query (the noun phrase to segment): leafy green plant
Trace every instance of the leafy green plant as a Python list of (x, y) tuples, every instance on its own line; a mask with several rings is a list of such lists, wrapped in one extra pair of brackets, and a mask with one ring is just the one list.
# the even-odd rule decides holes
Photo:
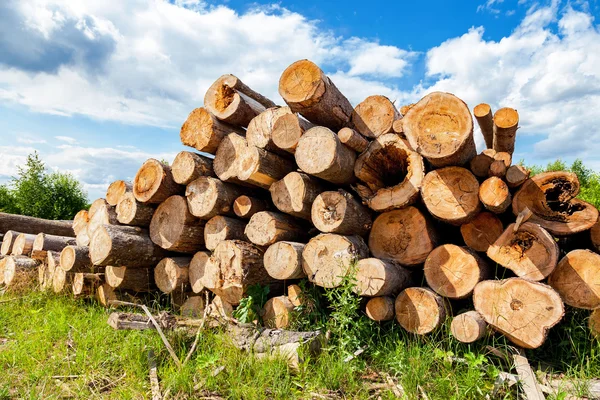
[(270, 289), (268, 286), (262, 286), (257, 284), (249, 287), (247, 291), (247, 297), (243, 298), (237, 308), (233, 313), (233, 317), (243, 323), (250, 323), (254, 321), (258, 321), (261, 322), (261, 311), (268, 298), (268, 296)]

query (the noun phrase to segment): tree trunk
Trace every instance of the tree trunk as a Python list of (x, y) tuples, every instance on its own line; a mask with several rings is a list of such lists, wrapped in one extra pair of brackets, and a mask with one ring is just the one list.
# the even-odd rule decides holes
[(232, 317), (233, 311), (233, 307), (231, 304), (224, 300), (219, 296), (215, 296), (211, 303), (211, 311), (210, 315), (217, 318), (221, 317)]
[(424, 265), (424, 271), (426, 280), (429, 287), (442, 296), (453, 299), (463, 299), (471, 296), (474, 288), (480, 281), (487, 279), (493, 276), (493, 271), (486, 261), (475, 253), (465, 248), (450, 244), (446, 244), (438, 247), (431, 252), (427, 258)]
[(295, 170), (296, 166), (293, 160), (284, 158), (274, 153), (269, 152), (263, 149), (252, 146), (248, 146), (245, 151), (237, 176), (241, 182), (264, 189), (269, 189), (272, 184), (279, 180), (284, 178), (287, 174)]
[(78, 234), (76, 237), (76, 245), (79, 246), (89, 246), (90, 242), (90, 238), (87, 232), (87, 229)]
[(362, 102), (357, 105), (354, 109), (351, 116), (351, 123), (364, 137), (375, 138), (387, 133), (393, 132), (393, 122), (400, 118), (400, 114), (392, 102), (387, 97), (379, 95), (374, 95), (368, 97)]
[(588, 250), (573, 250), (563, 257), (548, 278), (548, 282), (560, 295), (565, 303), (573, 307), (593, 310), (592, 309), (600, 308), (600, 255)]
[(386, 260), (382, 260), (375, 258), (366, 258), (358, 261), (356, 267), (356, 282), (354, 288), (354, 292), (361, 296), (374, 297), (396, 295), (407, 287), (411, 285), (412, 281), (411, 272), (393, 261)]
[(593, 249), (597, 252), (600, 252), (600, 220), (598, 220), (592, 227), (590, 230), (590, 238)]
[(351, 128), (346, 127), (341, 129), (338, 133), (338, 137), (341, 143), (352, 149), (358, 153), (361, 153), (366, 150), (369, 145), (370, 141), (366, 139), (359, 133)]
[(95, 267), (91, 262), (89, 252), (89, 247), (85, 246), (72, 246), (72, 245), (64, 248), (60, 254), (60, 265), (62, 269), (69, 272), (82, 273), (97, 272), (98, 267)]
[(300, 287), (300, 286), (294, 284), (287, 287), (288, 297), (289, 299), (295, 307), (297, 307), (304, 304), (304, 296)]
[(373, 256), (382, 259), (394, 260), (404, 266), (415, 266), (423, 263), (431, 251), (436, 247), (437, 237), (433, 224), (426, 215), (414, 207), (408, 207), (403, 209), (386, 212), (378, 216), (373, 223), (369, 238), (369, 247)]
[(205, 305), (204, 296), (188, 296), (184, 303), (181, 306), (179, 311), (181, 316), (192, 318), (200, 318), (204, 315)]
[(136, 302), (134, 298), (126, 293), (115, 289), (106, 283), (104, 283), (97, 288), (96, 294), (96, 298), (101, 305), (105, 307), (110, 307), (112, 301)]
[[(487, 179), (480, 185), (479, 192), (479, 199), (486, 209), (497, 214), (501, 214), (505, 212), (511, 204), (511, 195), (508, 187), (504, 181), (497, 177), (494, 176)], [(497, 161), (501, 163), (503, 161)]]
[(297, 113), (290, 113), (281, 116), (274, 122), (271, 133), (271, 138), (274, 144), (278, 149), (283, 150), (294, 155), (299, 140), (304, 133), (311, 128), (315, 126)]
[(477, 177), (485, 179), (489, 176), (491, 164), (495, 161), (494, 156), (496, 152), (492, 149), (488, 149), (472, 158), (469, 164), (471, 172)]
[[(65, 247), (76, 244), (76, 241), (74, 237), (68, 237), (60, 236), (48, 235), (44, 233), (39, 233), (36, 237), (33, 243), (32, 252), (36, 251), (45, 253), (45, 252), (49, 251), (61, 252)], [(45, 254), (41, 255), (45, 258)]]
[(269, 189), (273, 203), (280, 211), (293, 216), (307, 220), (311, 220), (311, 206), (316, 197), (322, 192), (326, 190), (324, 184), (320, 181), (306, 174), (298, 172), (290, 172), (282, 179), (272, 184)]
[(514, 189), (519, 187), (528, 179), (530, 175), (530, 171), (524, 167), (520, 165), (513, 165), (508, 168), (506, 173), (505, 178), (509, 188)]
[(367, 150), (359, 156), (354, 167), (354, 173), (356, 177), (367, 185), (369, 190), (362, 191), (361, 195), (369, 207), (376, 211), (386, 211), (397, 208), (402, 208), (413, 203), (418, 199), (423, 180), (425, 176), (425, 169), (422, 156), (411, 150), (405, 141), (395, 134), (387, 134), (379, 137), (370, 144)]
[(16, 238), (13, 243), (11, 255), (15, 255), (19, 256), (20, 255), (28, 256), (32, 253), (34, 243), (36, 239), (37, 235), (33, 234), (29, 234), (21, 233)]
[(154, 270), (154, 278), (159, 289), (164, 293), (179, 292), (184, 293), (190, 290), (189, 268), (192, 258), (188, 257), (168, 257), (160, 261)]
[(504, 161), (500, 160), (496, 160), (491, 163), (489, 170), (489, 176), (492, 177), (504, 178), (505, 174), (506, 176), (507, 168), (505, 164)]
[(74, 276), (74, 273), (69, 273), (65, 271), (61, 268), (56, 268), (53, 275), (52, 282), (52, 286), (54, 293), (58, 294), (61, 293), (66, 293), (67, 291), (72, 289), (72, 285)]
[(456, 316), (452, 319), (451, 328), (451, 332), (455, 339), (463, 343), (472, 343), (484, 337), (487, 331), (487, 324), (482, 316), (476, 311), (467, 311)]
[(419, 152), (424, 157), (435, 167), (442, 167), (467, 164), (476, 154), (476, 150), (473, 135), (473, 123), (470, 111), (464, 102), (450, 93), (434, 92), (425, 96), (409, 110), (403, 119), (403, 126), (404, 132), (412, 148)]
[(241, 195), (234, 200), (233, 207), (234, 212), (236, 216), (246, 219), (250, 219), (256, 213), (261, 211), (265, 211), (269, 209), (269, 205), (267, 201), (261, 199), (256, 197), (252, 197), (245, 195)]
[(155, 212), (150, 225), (150, 237), (154, 243), (166, 250), (182, 253), (188, 253), (192, 254), (204, 248), (204, 228), (205, 222), (200, 220), (192, 215), (188, 208), (188, 204), (185, 197), (181, 196), (172, 196), (160, 204)]
[(329, 129), (320, 126), (316, 126), (308, 130), (300, 139), (296, 149), (295, 158), (300, 169), (309, 174), (320, 178), (335, 184), (346, 184), (354, 182), (355, 178), (353, 170), (356, 159), (356, 155), (355, 151), (341, 143), (337, 135)]
[(204, 239), (205, 245), (208, 250), (214, 250), (219, 243), (224, 240), (247, 240), (244, 231), (246, 226), (246, 222), (234, 218), (222, 216), (215, 216), (207, 222), (204, 228)]
[(563, 172), (547, 172), (536, 175), (525, 182), (513, 198), (512, 209), (515, 216), (527, 208), (533, 213), (529, 220), (540, 225), (553, 234), (559, 236), (565, 236), (590, 229), (598, 219), (598, 210), (591, 204), (575, 198), (579, 193), (579, 182), (575, 173)]
[(369, 250), (363, 239), (359, 236), (345, 236), (333, 234), (320, 234), (309, 241), (302, 252), (303, 268), (308, 277), (309, 281), (318, 286), (329, 288), (338, 287), (343, 281), (344, 277), (348, 274), (353, 263), (361, 259), (369, 256)]
[(444, 301), (441, 296), (429, 289), (420, 287), (412, 287), (406, 289), (400, 293), (395, 302), (395, 309), (396, 319), (404, 329), (411, 333), (421, 335), (428, 334), (443, 324), (446, 318), (446, 309)]
[(263, 211), (252, 216), (245, 229), (245, 233), (249, 241), (259, 246), (269, 246), (276, 242), (285, 240), (290, 241), (302, 241), (308, 237), (308, 229), (297, 220), (287, 215), (275, 212)]
[(135, 176), (133, 192), (136, 200), (143, 203), (158, 204), (163, 202), (171, 196), (180, 194), (184, 191), (184, 187), (178, 184), (174, 181), (170, 166), (166, 165), (155, 159), (149, 159), (144, 163)]
[(195, 109), (189, 114), (180, 131), (180, 138), (182, 143), (187, 146), (195, 148), (196, 150), (211, 154), (215, 154), (222, 140), (228, 135), (233, 132), (243, 135), (245, 134), (244, 129), (222, 122), (210, 113), (207, 109), (201, 107)]
[(248, 145), (253, 146), (273, 152), (289, 156), (289, 153), (278, 148), (273, 141), (273, 128), (278, 119), (286, 115), (293, 115), (289, 107), (282, 107), (276, 106), (267, 109), (252, 119), (246, 132), (246, 137)]
[(510, 278), (501, 281), (490, 280), (479, 283), (474, 290), (473, 300), (476, 311), (480, 313), (487, 323), (502, 333), (512, 342), (521, 347), (530, 349), (537, 348), (543, 344), (549, 329), (558, 323), (564, 315), (564, 307), (559, 295), (549, 286), (536, 282), (532, 282), (519, 278)]
[(196, 179), (202, 176), (209, 176), (216, 177), (213, 168), (213, 160), (210, 158), (203, 155), (187, 151), (180, 151), (174, 159), (172, 166), (172, 174), (175, 182), (182, 185), (187, 185)]
[(234, 216), (233, 205), (235, 199), (242, 195), (245, 189), (234, 184), (223, 182), (218, 179), (209, 177), (201, 177), (189, 184), (186, 190), (187, 205), (191, 214), (203, 220), (208, 220), (218, 215)]
[(152, 268), (163, 258), (168, 254), (165, 250), (153, 243), (147, 231), (140, 228), (105, 225), (97, 231), (89, 246), (90, 252), (90, 259), (94, 265), (105, 266), (127, 266), (130, 268)]
[(494, 125), (494, 133), (493, 148), (498, 152), (506, 152), (513, 155), (515, 142), (518, 127), (519, 117), (518, 112), (511, 108), (500, 108), (494, 115), (493, 121)]
[(463, 240), (468, 247), (478, 252), (487, 252), (488, 248), (500, 237), (504, 230), (502, 222), (495, 214), (483, 211), (479, 214), (471, 221), (465, 224), (461, 225), (460, 229)]
[(600, 309), (595, 309), (597, 310), (592, 311), (591, 315), (590, 315), (588, 324), (590, 332), (596, 339), (600, 339)]
[(73, 231), (76, 236), (81, 232), (87, 230), (87, 226), (89, 222), (89, 214), (87, 210), (81, 210), (75, 215), (72, 226)]
[(429, 212), (436, 218), (444, 222), (457, 226), (467, 223), (473, 219), (481, 210), (481, 204), (479, 200), (479, 184), (476, 178), (469, 170), (459, 167), (447, 167), (429, 172), (424, 178), (421, 191), (423, 200)]
[(90, 207), (89, 215), (90, 219), (87, 225), (87, 236), (91, 239), (98, 228), (104, 225), (119, 225), (118, 219), (115, 207), (108, 204), (105, 199), (100, 198), (94, 201)]
[(13, 286), (19, 288), (29, 286), (37, 280), (39, 261), (31, 259), (27, 257), (18, 255), (16, 256), (10, 256), (5, 258), (4, 269), (4, 285), (8, 287)]
[(213, 161), (213, 168), (215, 173), (220, 180), (224, 182), (241, 183), (238, 178), (241, 167), (248, 146), (246, 138), (236, 133), (231, 133), (224, 137), (215, 154), (215, 157)]
[(9, 214), (0, 212), (0, 233), (5, 233), (12, 230), (22, 233), (37, 234), (41, 232), (59, 236), (75, 236), (71, 222), (49, 220), (19, 215)]
[(393, 131), (397, 134), (403, 138), (405, 138), (403, 124), (402, 118), (400, 119), (395, 120), (392, 126)]
[(301, 243), (285, 241), (280, 241), (269, 246), (264, 255), (264, 266), (268, 273), (272, 278), (280, 280), (301, 279), (307, 276), (302, 267), (302, 254), (305, 244)]
[(277, 296), (279, 297), (274, 297), (268, 300), (265, 304), (262, 311), (263, 315), (262, 317), (265, 328), (284, 329), (288, 327), (291, 321), (294, 308), (294, 306), (287, 296)]
[(143, 227), (147, 227), (150, 225), (155, 209), (152, 205), (138, 202), (133, 194), (134, 193), (126, 193), (121, 199), (116, 207), (117, 219), (119, 223), (126, 225), (130, 225)]
[(72, 285), (73, 294), (77, 297), (78, 296), (85, 297), (93, 295), (96, 291), (97, 287), (104, 282), (104, 274), (92, 273), (85, 273), (74, 273)]
[(492, 111), (490, 106), (486, 103), (483, 103), (476, 105), (473, 111), (475, 117), (477, 121), (484, 139), (487, 148), (493, 148), (494, 130), (494, 124)]
[(283, 73), (279, 82), (279, 93), (292, 111), (301, 114), (314, 124), (330, 128), (336, 132), (349, 124), (353, 109), (351, 104), (317, 65), (307, 60), (299, 60), (288, 67)]
[(123, 196), (127, 193), (132, 193), (133, 189), (133, 186), (131, 182), (127, 182), (122, 180), (117, 180), (109, 185), (106, 195), (106, 202), (112, 206), (116, 206), (119, 202), (122, 196)]
[(223, 121), (232, 125), (247, 127), (253, 118), (263, 112), (266, 108), (275, 107), (275, 103), (250, 88), (243, 83), (236, 76), (227, 74), (222, 76), (215, 81), (207, 91), (204, 98), (204, 105), (214, 116)]
[(195, 293), (201, 293), (204, 289), (203, 278), (205, 274), (205, 270), (206, 266), (210, 259), (211, 253), (207, 251), (198, 251), (193, 257), (190, 262), (188, 274), (190, 283), (191, 290)]
[(124, 266), (120, 267), (112, 266), (107, 266), (105, 270), (105, 281), (113, 288), (121, 290), (130, 290), (134, 292), (150, 292), (154, 291), (156, 287), (154, 283), (154, 279), (152, 269), (146, 268), (129, 268)]
[(379, 297), (370, 298), (365, 307), (365, 312), (368, 318), (377, 322), (388, 321), (393, 320), (395, 315), (394, 304), (394, 298), (387, 296), (383, 296)]
[(2, 245), (0, 248), (0, 254), (4, 256), (7, 256), (11, 254), (13, 249), (14, 243), (16, 239), (20, 234), (20, 232), (9, 230), (4, 235)]
[(370, 210), (359, 202), (349, 193), (341, 189), (337, 191), (330, 191), (324, 192), (318, 195), (312, 204), (312, 222), (319, 231), (326, 233), (336, 233), (346, 235), (350, 235), (355, 234), (361, 236), (365, 236), (370, 230), (373, 222)]

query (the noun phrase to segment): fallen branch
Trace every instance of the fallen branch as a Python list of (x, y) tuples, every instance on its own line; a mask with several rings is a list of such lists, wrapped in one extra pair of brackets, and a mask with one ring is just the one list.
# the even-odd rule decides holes
[(152, 396), (152, 400), (162, 400), (162, 396), (160, 391), (160, 387), (158, 379), (156, 361), (154, 351), (150, 349), (148, 352), (149, 374)]

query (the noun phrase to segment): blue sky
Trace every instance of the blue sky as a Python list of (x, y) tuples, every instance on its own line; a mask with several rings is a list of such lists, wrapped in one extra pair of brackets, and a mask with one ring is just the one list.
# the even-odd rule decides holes
[[(597, 20), (600, 13), (598, 1), (561, 1), (501, 0), (446, 2), (383, 1), (334, 3), (313, 0), (272, 2), (173, 0), (90, 0), (82, 3), (68, 0), (7, 0), (0, 3), (0, 183), (7, 181), (28, 153), (38, 149), (50, 169), (68, 171), (83, 182), (91, 200), (102, 195), (111, 180), (133, 178), (138, 166), (148, 157), (171, 159), (183, 148), (179, 142), (178, 129), (192, 109), (201, 105), (205, 89), (221, 74), (232, 73), (281, 104), (277, 91), (278, 78), (285, 67), (297, 59), (308, 58), (320, 64), (354, 105), (373, 93), (386, 95), (400, 105), (413, 102), (434, 89), (453, 92), (471, 107), (486, 101), (494, 107), (511, 106), (519, 109), (521, 124), (515, 158), (524, 158), (529, 163), (544, 163), (560, 157), (568, 161), (578, 158), (600, 171), (600, 130), (596, 121), (600, 113), (600, 33)], [(480, 147), (482, 142), (479, 131), (475, 133)]]

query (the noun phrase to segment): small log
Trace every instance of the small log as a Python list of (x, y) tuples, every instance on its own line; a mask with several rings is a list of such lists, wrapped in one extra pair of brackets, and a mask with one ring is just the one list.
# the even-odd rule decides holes
[(588, 325), (589, 329), (591, 333), (595, 338), (600, 339), (600, 309), (593, 310), (589, 318)]
[(487, 331), (487, 324), (482, 316), (476, 311), (467, 311), (469, 312), (462, 313), (454, 317), (451, 324), (451, 332), (455, 339), (463, 343), (472, 343), (484, 337)]
[(507, 169), (511, 166), (512, 162), (512, 155), (509, 153), (500, 151), (495, 153), (494, 158), (495, 161), (503, 161), (504, 164)]
[(244, 159), (248, 145), (246, 139), (238, 133), (231, 133), (224, 137), (215, 154), (215, 158), (213, 161), (213, 168), (215, 173), (220, 180), (224, 182), (241, 183), (237, 177)]
[(565, 303), (573, 307), (592, 310), (600, 307), (600, 255), (588, 250), (573, 250), (563, 257), (548, 278), (548, 284), (558, 292)]
[(116, 290), (106, 283), (105, 283), (97, 287), (96, 294), (96, 299), (102, 306), (107, 307), (111, 307), (111, 302), (118, 301), (132, 302), (132, 297), (123, 292)]
[(525, 222), (515, 231), (515, 224), (509, 225), (502, 235), (488, 248), (487, 253), (488, 257), (497, 263), (511, 270), (518, 276), (529, 280), (540, 281), (550, 275), (557, 265), (559, 254), (559, 248), (555, 240), (547, 231), (536, 224), (529, 222)]
[(405, 138), (402, 119), (399, 119), (395, 120), (392, 126), (393, 132)]
[(243, 194), (245, 188), (229, 183), (223, 182), (218, 179), (210, 177), (200, 177), (187, 186), (186, 191), (187, 205), (191, 214), (203, 220), (208, 220), (218, 215), (226, 215), (231, 216), (235, 215), (233, 211), (233, 204), (236, 198)]
[(479, 200), (479, 184), (476, 178), (469, 170), (459, 167), (447, 167), (429, 172), (425, 177), (422, 184), (421, 192), (423, 200), (429, 212), (436, 218), (444, 222), (457, 226), (461, 225), (470, 221), (481, 211), (481, 204)]
[(33, 245), (36, 239), (37, 235), (33, 234), (29, 234), (21, 233), (16, 238), (13, 243), (11, 255), (15, 255), (19, 256), (20, 255), (29, 256), (33, 249)]
[(69, 273), (65, 271), (61, 268), (56, 268), (52, 277), (52, 288), (54, 293), (58, 294), (67, 292), (68, 290), (72, 290), (72, 285), (73, 281), (74, 273)]
[(493, 114), (490, 106), (486, 103), (483, 103), (476, 105), (473, 111), (474, 115), (481, 130), (487, 148), (493, 148), (494, 130)]
[(518, 112), (514, 109), (510, 108), (500, 108), (494, 115), (493, 121), (494, 125), (494, 135), (493, 148), (498, 152), (506, 152), (512, 155), (514, 151), (515, 142), (517, 133), (519, 118)]
[(213, 168), (213, 160), (203, 155), (187, 151), (181, 151), (176, 156), (172, 165), (172, 174), (175, 182), (181, 185), (188, 185), (189, 183), (202, 176), (211, 176), (216, 177)]
[(218, 244), (220, 242), (224, 240), (245, 240), (246, 238), (244, 231), (247, 222), (233, 218), (224, 216), (216, 216), (208, 220), (204, 228), (204, 237), (205, 247), (209, 250), (214, 250)]
[(76, 235), (76, 245), (79, 246), (89, 246), (91, 240), (87, 232), (87, 230), (85, 230)]
[[(486, 178), (489, 176), (490, 168), (491, 164), (495, 161), (493, 157), (495, 153), (494, 149), (488, 149), (488, 151), (485, 151), (477, 155), (470, 160), (469, 166), (471, 171), (476, 177), (481, 178)], [(494, 154), (490, 154), (489, 150), (491, 150)]]
[(371, 212), (354, 198), (351, 194), (341, 189), (337, 191), (330, 191), (324, 192), (317, 196), (312, 205), (312, 221), (316, 228), (325, 233), (334, 233), (350, 235), (354, 234), (362, 236), (366, 235), (369, 231), (372, 225), (372, 221)]
[(38, 273), (38, 267), (41, 263), (37, 260), (30, 259), (29, 257), (17, 255), (18, 256), (9, 256), (2, 260), (4, 263), (4, 278), (3, 282), (5, 286), (10, 287), (10, 286), (21, 287), (22, 285), (26, 286), (30, 286), (33, 282), (37, 281)]
[(446, 318), (446, 309), (443, 298), (428, 288), (412, 287), (402, 291), (395, 301), (395, 309), (396, 319), (404, 329), (411, 333), (422, 335), (429, 333), (441, 326)]
[(271, 137), (273, 143), (276, 147), (289, 153), (294, 154), (299, 140), (305, 132), (314, 126), (313, 124), (305, 119), (297, 113), (290, 113), (281, 116), (275, 121), (272, 128)]
[(373, 297), (396, 295), (407, 287), (412, 283), (412, 279), (411, 272), (393, 261), (383, 260), (375, 258), (365, 258), (358, 261), (356, 268), (356, 282), (353, 291), (360, 296)]
[(492, 177), (504, 178), (505, 174), (506, 176), (507, 168), (505, 164), (504, 161), (500, 160), (496, 160), (491, 163), (489, 170), (489, 176)]
[(347, 125), (350, 121), (353, 110), (351, 103), (347, 99), (317, 65), (308, 60), (299, 60), (289, 66), (282, 74), (279, 81), (279, 93), (293, 112), (299, 113), (315, 124), (330, 128), (336, 132)]
[(508, 187), (504, 181), (498, 177), (492, 176), (484, 181), (479, 188), (479, 198), (484, 207), (493, 213), (500, 214), (506, 211), (511, 204), (512, 198)]
[(480, 212), (474, 219), (460, 227), (461, 234), (466, 245), (470, 248), (478, 252), (487, 252), (489, 246), (493, 244), (504, 231), (503, 225), (500, 219), (495, 214), (488, 212)]
[(291, 321), (292, 313), (294, 309), (293, 303), (289, 300), (287, 296), (277, 296), (279, 297), (274, 297), (268, 300), (265, 304), (262, 311), (263, 315), (262, 317), (265, 327), (277, 329), (284, 329), (288, 327)]
[(170, 293), (174, 291), (182, 292), (186, 292), (190, 289), (189, 270), (189, 266), (192, 259), (188, 257), (168, 257), (160, 261), (154, 270), (154, 278), (159, 289), (164, 293)]
[(474, 288), (473, 301), (476, 311), (496, 330), (501, 332), (512, 342), (521, 347), (531, 349), (537, 348), (543, 344), (549, 329), (558, 323), (564, 315), (564, 307), (560, 297), (551, 287), (537, 282), (533, 282), (518, 278), (511, 278), (503, 280), (489, 280), (481, 282)]
[(81, 210), (75, 215), (72, 226), (73, 231), (76, 236), (81, 232), (87, 230), (87, 226), (89, 222), (89, 214), (87, 210)]
[(0, 248), (0, 254), (4, 256), (9, 256), (12, 252), (14, 243), (17, 237), (19, 236), (20, 232), (9, 230), (4, 235), (2, 245)]
[(195, 109), (191, 112), (181, 128), (180, 133), (180, 138), (182, 143), (187, 146), (195, 148), (196, 150), (211, 154), (215, 154), (222, 140), (228, 135), (233, 132), (243, 135), (245, 134), (243, 129), (223, 122), (219, 120), (206, 109), (201, 107)]
[(219, 296), (215, 296), (211, 303), (211, 316), (219, 318), (228, 317), (232, 317), (233, 313), (233, 307), (231, 304), (224, 300)]
[(92, 273), (74, 273), (73, 278), (72, 287), (73, 293), (76, 297), (79, 296), (89, 296), (93, 295), (96, 291), (97, 287), (103, 283), (104, 279), (104, 274)]
[(272, 134), (274, 125), (278, 119), (286, 115), (293, 115), (289, 107), (282, 107), (277, 106), (266, 109), (251, 120), (246, 131), (246, 137), (248, 145), (256, 147), (277, 153), (282, 153), (289, 156), (288, 152), (280, 150), (274, 143)]
[(492, 276), (493, 272), (490, 266), (484, 260), (475, 253), (465, 248), (450, 244), (445, 244), (438, 247), (431, 252), (427, 258), (424, 265), (424, 271), (426, 280), (429, 287), (442, 296), (453, 299), (463, 299), (471, 296), (475, 286), (481, 281)]
[(305, 244), (301, 243), (285, 241), (279, 241), (269, 246), (264, 255), (264, 266), (270, 276), (275, 279), (282, 280), (299, 279), (307, 277), (302, 267), (302, 254)]
[(530, 171), (524, 167), (520, 165), (513, 165), (508, 168), (506, 173), (505, 178), (509, 188), (514, 189), (520, 187), (528, 179), (530, 175)]
[(0, 285), (3, 285), (4, 283), (4, 277), (5, 269), (5, 265), (8, 260), (8, 257), (4, 256), (0, 256)]
[(220, 120), (235, 126), (240, 126), (247, 127), (252, 119), (267, 109), (265, 108), (275, 107), (275, 103), (250, 88), (234, 75), (227, 74), (220, 77), (212, 84), (206, 93), (204, 99), (204, 104), (208, 111)]
[(294, 284), (289, 286), (288, 286), (287, 290), (289, 299), (295, 307), (297, 307), (304, 304), (304, 296), (300, 287), (300, 286)]
[(110, 224), (111, 225), (119, 225), (118, 219), (115, 207), (108, 204), (105, 199), (100, 198), (94, 201), (90, 207), (89, 216), (90, 219), (87, 225), (87, 236), (91, 239), (98, 228), (104, 225)]
[(152, 270), (147, 268), (135, 268), (107, 266), (105, 270), (105, 281), (113, 288), (121, 290), (130, 290), (134, 292), (150, 292), (156, 289), (155, 288)]
[(91, 262), (89, 254), (89, 247), (85, 246), (66, 246), (60, 254), (60, 266), (64, 271), (81, 273), (88, 272), (94, 272), (95, 268)]
[(473, 135), (473, 123), (470, 111), (464, 102), (450, 93), (434, 92), (425, 96), (421, 100), (408, 110), (407, 114), (403, 117), (403, 126), (404, 132), (412, 148), (419, 152), (423, 157), (427, 158), (432, 165), (437, 168), (446, 166), (467, 164), (476, 154), (476, 150)]
[(127, 182), (122, 180), (117, 180), (110, 184), (107, 190), (106, 197), (106, 202), (112, 206), (116, 206), (119, 202), (122, 196), (128, 193), (132, 193), (133, 189), (133, 186), (131, 182)]
[(311, 206), (319, 194), (326, 190), (324, 184), (315, 178), (300, 172), (290, 172), (282, 179), (272, 184), (269, 189), (273, 203), (280, 211), (293, 216), (311, 221)]
[(593, 249), (597, 252), (600, 252), (600, 218), (592, 227), (590, 230), (590, 238)]
[(157, 204), (161, 203), (171, 196), (183, 193), (184, 187), (178, 184), (174, 181), (170, 166), (166, 165), (155, 159), (148, 159), (141, 167), (135, 175), (133, 192), (135, 197), (139, 202), (144, 203)]
[(166, 250), (184, 253), (194, 253), (204, 247), (204, 227), (205, 223), (192, 215), (188, 208), (188, 203), (185, 197), (181, 196), (171, 196), (158, 206), (153, 216), (150, 226), (150, 237), (154, 243)]
[(359, 156), (354, 167), (354, 175), (368, 186), (368, 190), (358, 191), (363, 199), (371, 209), (381, 212), (397, 208), (402, 208), (412, 204), (418, 199), (423, 180), (425, 176), (425, 169), (422, 156), (411, 149), (405, 141), (395, 134), (386, 134), (379, 137), (370, 144), (367, 150)]
[(185, 317), (196, 318), (200, 318), (203, 316), (205, 308), (205, 303), (204, 296), (188, 296), (184, 303), (181, 306), (179, 310), (180, 314)]
[(38, 268), (38, 280), (40, 284), (40, 288), (43, 290), (49, 289), (53, 284), (53, 277), (55, 270), (60, 268), (60, 256), (57, 252), (47, 251), (47, 257), (46, 262), (41, 264)]
[(62, 221), (48, 220), (37, 218), (0, 212), (0, 233), (5, 233), (12, 230), (22, 233), (37, 234), (41, 232), (59, 236), (74, 236), (72, 221)]
[(366, 139), (359, 133), (353, 129), (346, 127), (339, 130), (338, 135), (339, 140), (345, 145), (359, 153), (361, 153), (368, 148), (370, 142)]
[(296, 169), (295, 163), (291, 160), (257, 147), (249, 145), (245, 150), (243, 155), (243, 159), (239, 167), (237, 177), (241, 182), (264, 189), (269, 189), (272, 184), (279, 180), (284, 178), (287, 174)]
[[(66, 237), (62, 236), (48, 235), (44, 233), (39, 233), (34, 240), (32, 248), (32, 252), (43, 252), (52, 251), (61, 252), (66, 246), (75, 245), (76, 241), (74, 237)], [(42, 255), (45, 257), (45, 254)]]
[(268, 202), (256, 197), (253, 197), (245, 195), (241, 195), (235, 199), (233, 204), (233, 208), (235, 215), (241, 218), (250, 219), (255, 213), (262, 211), (267, 211), (269, 208)]
[(360, 259), (368, 257), (369, 253), (368, 247), (360, 236), (345, 236), (334, 234), (320, 234), (309, 241), (302, 252), (303, 268), (308, 277), (309, 281), (318, 286), (329, 288), (337, 287), (342, 283), (343, 279), (351, 270), (352, 265)]
[(386, 296), (379, 297), (370, 298), (365, 307), (365, 312), (368, 318), (377, 322), (388, 321), (393, 320), (395, 315), (394, 300), (392, 297)]
[(253, 215), (246, 226), (245, 233), (249, 241), (259, 246), (269, 246), (276, 242), (285, 240), (294, 241), (301, 241), (307, 238), (308, 234), (306, 227), (297, 220), (287, 215), (275, 212), (267, 211), (263, 211)]
[(337, 184), (346, 184), (351, 183), (355, 180), (353, 169), (356, 159), (356, 155), (355, 151), (341, 143), (337, 135), (329, 129), (321, 126), (317, 126), (308, 130), (300, 139), (296, 149), (295, 158), (300, 169), (307, 173), (315, 176), (332, 183)]
[(132, 192), (129, 192), (122, 196), (121, 199), (116, 207), (117, 219), (119, 223), (126, 225), (130, 225), (144, 227), (148, 227), (152, 219), (155, 209), (152, 205), (145, 203), (138, 202)]
[(393, 260), (404, 266), (415, 266), (423, 263), (431, 251), (436, 247), (437, 237), (433, 224), (428, 217), (416, 208), (411, 206), (403, 209), (386, 212), (379, 215), (374, 221), (369, 238), (369, 247), (372, 254), (375, 258)]
[(362, 102), (357, 105), (354, 109), (351, 116), (351, 123), (364, 137), (375, 138), (387, 133), (393, 132), (393, 122), (400, 118), (400, 114), (392, 102), (387, 97), (378, 95), (368, 97)]
[(211, 256), (210, 252), (204, 251), (198, 251), (193, 257), (190, 262), (188, 272), (191, 290), (195, 293), (200, 293), (204, 290), (204, 285), (202, 280), (205, 273), (205, 268)]

